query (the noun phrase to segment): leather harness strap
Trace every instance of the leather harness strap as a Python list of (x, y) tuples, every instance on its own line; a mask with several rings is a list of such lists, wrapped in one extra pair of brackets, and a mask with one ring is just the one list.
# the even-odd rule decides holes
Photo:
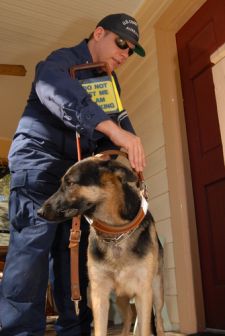
[(70, 250), (70, 260), (71, 282), (71, 300), (74, 301), (76, 314), (78, 315), (79, 313), (79, 302), (81, 299), (79, 281), (79, 245), (81, 233), (80, 226), (80, 216), (78, 216), (73, 218), (72, 223), (72, 227), (70, 233), (70, 242), (69, 246)]
[[(81, 235), (80, 224), (81, 220), (80, 216), (77, 216), (72, 218), (72, 227), (70, 231), (70, 239), (69, 237), (70, 242), (69, 246), (70, 250), (70, 268), (71, 276), (70, 274), (71, 282), (71, 300), (74, 301), (76, 315), (80, 314), (79, 313), (79, 302), (81, 299), (80, 291), (79, 278), (79, 244)], [(81, 155), (80, 136), (78, 132), (76, 132), (76, 141), (77, 149), (78, 161), (82, 160), (81, 159)]]

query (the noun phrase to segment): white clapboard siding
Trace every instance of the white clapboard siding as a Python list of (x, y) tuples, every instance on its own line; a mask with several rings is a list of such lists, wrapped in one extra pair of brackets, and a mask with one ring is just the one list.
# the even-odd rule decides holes
[(160, 95), (158, 65), (154, 26), (155, 21), (171, 1), (163, 1), (146, 1), (137, 16), (139, 20), (141, 28), (141, 42), (145, 49), (147, 56), (142, 58), (135, 55), (131, 57), (125, 66), (119, 72), (119, 76), (122, 88), (122, 99), (124, 107), (126, 108), (138, 135), (140, 136), (143, 143), (146, 155), (147, 163), (144, 174), (147, 186), (149, 190), (149, 206), (155, 220), (158, 233), (164, 244), (165, 262), (165, 298), (169, 319), (173, 330), (179, 329), (179, 322), (177, 304), (177, 295), (175, 271), (175, 266), (173, 250), (173, 237), (171, 227), (171, 217), (165, 153), (165, 145), (162, 113), (161, 108), (161, 99)]

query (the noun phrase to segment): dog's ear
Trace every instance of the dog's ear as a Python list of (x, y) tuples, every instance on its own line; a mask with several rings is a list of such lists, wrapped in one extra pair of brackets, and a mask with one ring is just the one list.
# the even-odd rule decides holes
[(120, 178), (123, 183), (130, 182), (136, 182), (138, 178), (134, 171), (133, 171), (124, 165), (119, 162), (115, 160), (107, 160), (109, 161), (105, 161), (105, 166), (118, 177)]

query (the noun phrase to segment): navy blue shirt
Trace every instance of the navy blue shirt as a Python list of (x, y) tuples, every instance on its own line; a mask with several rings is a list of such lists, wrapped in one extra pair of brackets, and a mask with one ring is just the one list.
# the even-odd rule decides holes
[[(92, 63), (93, 61), (87, 45), (87, 41), (85, 40), (75, 47), (59, 49), (50, 54), (45, 61), (40, 62), (36, 68), (36, 72), (30, 95), (23, 114), (18, 125), (9, 154), (9, 166), (11, 171), (27, 169), (40, 169), (55, 175), (61, 177), (69, 167), (77, 161), (77, 152), (75, 140), (77, 130), (80, 135), (82, 157), (86, 157), (95, 152), (116, 147), (103, 134), (95, 130), (98, 123), (106, 120), (113, 119), (116, 123), (115, 116), (108, 115), (95, 103), (91, 99), (79, 82), (80, 79), (90, 78), (96, 76), (95, 70), (78, 71), (76, 79), (72, 79), (69, 74), (69, 68), (76, 64)], [(127, 115), (124, 116), (120, 124), (123, 128), (134, 133), (134, 131)], [(115, 78), (118, 86), (117, 77), (113, 74)]]

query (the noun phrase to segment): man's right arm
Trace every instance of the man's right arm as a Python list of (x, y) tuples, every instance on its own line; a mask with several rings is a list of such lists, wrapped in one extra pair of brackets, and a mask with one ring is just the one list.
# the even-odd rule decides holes
[(102, 137), (101, 133), (94, 132), (97, 124), (103, 121), (109, 120), (110, 118), (96, 103), (92, 101), (91, 97), (81, 85), (77, 79), (72, 79), (69, 74), (68, 68), (74, 64), (75, 60), (74, 56), (72, 57), (67, 49), (59, 50), (50, 55), (45, 61), (39, 63), (37, 67), (34, 83), (34, 87), (37, 95), (41, 103), (53, 114), (63, 122), (65, 126), (77, 132), (82, 135), (83, 133), (88, 139), (97, 140)]

